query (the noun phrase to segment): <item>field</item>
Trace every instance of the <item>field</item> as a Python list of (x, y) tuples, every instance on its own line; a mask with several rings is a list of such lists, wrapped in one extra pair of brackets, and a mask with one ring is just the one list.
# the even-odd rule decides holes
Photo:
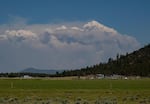
[(150, 104), (150, 79), (122, 80), (113, 80), (109, 79), (97, 80), (60, 80), (40, 79), (0, 79), (0, 104)]

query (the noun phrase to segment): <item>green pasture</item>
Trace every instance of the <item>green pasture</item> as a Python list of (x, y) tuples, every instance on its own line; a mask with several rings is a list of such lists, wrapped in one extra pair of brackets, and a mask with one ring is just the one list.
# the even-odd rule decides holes
[[(100, 80), (59, 80), (39, 79), (0, 79), (0, 98), (8, 98), (15, 97), (21, 99), (28, 98), (26, 97), (33, 98), (50, 99), (54, 100), (59, 99), (67, 99), (72, 102), (76, 99), (81, 98), (86, 100), (90, 102), (93, 102), (98, 99), (112, 98), (117, 99), (117, 101), (121, 104), (139, 104), (140, 100), (147, 99), (148, 101), (146, 102), (150, 101), (150, 79), (127, 80), (110, 80), (106, 79)], [(135, 102), (130, 101), (130, 97), (138, 97)], [(125, 99), (126, 103), (123, 103), (123, 99)]]

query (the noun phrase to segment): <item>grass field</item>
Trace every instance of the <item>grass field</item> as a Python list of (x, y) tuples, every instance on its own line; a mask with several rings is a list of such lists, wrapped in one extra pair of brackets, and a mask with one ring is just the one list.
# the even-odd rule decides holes
[(150, 79), (127, 80), (105, 80), (107, 79), (99, 80), (59, 80), (39, 79), (0, 79), (0, 104), (150, 104)]

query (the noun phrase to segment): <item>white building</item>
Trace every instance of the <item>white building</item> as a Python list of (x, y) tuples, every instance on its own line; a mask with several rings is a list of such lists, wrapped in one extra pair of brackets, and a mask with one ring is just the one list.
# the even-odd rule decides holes
[(23, 77), (24, 79), (28, 79), (32, 78), (32, 77), (28, 75), (24, 75)]
[(99, 79), (103, 79), (105, 77), (104, 74), (96, 74), (96, 78)]

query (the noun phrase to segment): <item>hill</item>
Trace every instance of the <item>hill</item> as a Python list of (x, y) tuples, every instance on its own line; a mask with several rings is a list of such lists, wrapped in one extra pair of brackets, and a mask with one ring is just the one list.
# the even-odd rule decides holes
[(107, 75), (117, 74), (122, 75), (131, 76), (135, 75), (142, 76), (150, 76), (150, 44), (138, 50), (131, 53), (130, 54), (126, 53), (126, 55), (121, 55), (117, 54), (116, 57), (116, 59), (114, 60), (111, 58), (109, 58), (107, 63), (102, 63), (95, 65), (89, 67), (88, 65), (86, 68), (76, 69), (78, 70), (65, 71), (59, 75), (66, 76), (81, 76), (93, 74), (97, 74), (99, 73)]

